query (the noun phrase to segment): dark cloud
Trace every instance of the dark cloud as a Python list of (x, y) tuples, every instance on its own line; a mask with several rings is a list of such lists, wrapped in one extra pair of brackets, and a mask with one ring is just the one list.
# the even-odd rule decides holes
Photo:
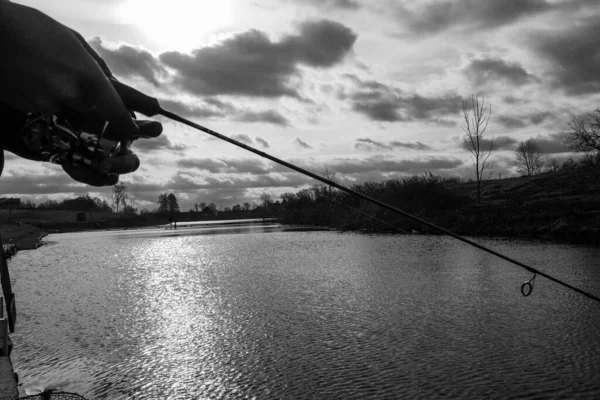
[(206, 106), (202, 107), (188, 105), (178, 101), (161, 99), (160, 102), (162, 108), (166, 110), (187, 118), (202, 118), (221, 117), (225, 115), (225, 111), (230, 111), (232, 106), (230, 105), (223, 105), (224, 111), (218, 108)]
[(527, 125), (525, 121), (521, 118), (509, 116), (501, 115), (500, 116), (496, 116), (494, 119), (506, 128), (511, 129), (516, 129), (525, 127)]
[(241, 122), (258, 123), (260, 122), (273, 124), (286, 127), (290, 125), (289, 120), (275, 110), (259, 111), (250, 111), (238, 108), (230, 103), (213, 98), (203, 99), (205, 106), (193, 106), (178, 101), (168, 100), (160, 100), (162, 108), (187, 118), (203, 118), (222, 117), (227, 116)]
[(429, 34), (438, 33), (449, 29), (466, 28), (488, 29), (512, 23), (521, 18), (547, 11), (554, 7), (547, 0), (457, 0), (455, 1), (439, 1), (431, 2), (416, 10), (410, 10), (401, 5), (397, 5), (397, 15), (399, 19), (408, 30), (416, 34)]
[[(493, 138), (493, 151), (509, 150), (513, 150), (517, 148), (518, 142), (517, 140), (508, 136), (500, 136)], [(484, 138), (480, 140), (480, 148), (487, 151), (490, 147), (492, 140)], [(465, 140), (460, 141), (460, 147), (466, 150), (469, 148)]]
[(360, 8), (360, 4), (355, 0), (289, 0), (299, 5), (307, 5), (316, 6), (320, 8), (334, 8), (347, 9), (354, 10)]
[(163, 134), (157, 138), (153, 139), (140, 139), (135, 141), (132, 146), (136, 152), (146, 153), (161, 150), (166, 150), (179, 152), (185, 150), (186, 146), (182, 144), (175, 144), (171, 142), (165, 134)]
[(243, 174), (265, 174), (269, 172), (268, 166), (258, 159), (239, 159), (217, 158), (196, 158), (192, 159), (182, 159), (177, 162), (177, 166), (181, 168), (194, 169), (205, 171), (214, 174), (220, 173)]
[(534, 82), (539, 82), (539, 79), (528, 73), (520, 64), (507, 62), (503, 60), (495, 58), (485, 58), (481, 59), (473, 60), (461, 71), (464, 75), (477, 85), (483, 85), (492, 80), (499, 80), (514, 85), (522, 85)]
[(591, 16), (586, 20), (576, 23), (564, 24), (568, 28), (548, 30), (533, 35), (531, 39), (533, 48), (547, 61), (552, 75), (554, 87), (563, 89), (568, 94), (575, 95), (596, 93), (600, 92), (600, 40), (600, 16)]
[(381, 150), (391, 150), (392, 147), (368, 138), (360, 138), (356, 140), (354, 147), (358, 150), (372, 151)]
[(572, 151), (565, 143), (565, 133), (554, 133), (546, 136), (539, 135), (534, 138), (535, 142), (543, 154), (554, 154), (572, 152)]
[(272, 110), (258, 112), (250, 111), (243, 112), (235, 118), (237, 121), (253, 123), (260, 122), (264, 123), (268, 123), (285, 127), (290, 125), (290, 121), (278, 112), (279, 111)]
[(354, 32), (340, 23), (328, 20), (321, 20), (302, 23), (297, 34), (287, 36), (275, 43), (263, 32), (255, 30), (242, 33), (213, 46), (196, 49), (190, 54), (175, 52), (165, 52), (160, 55), (160, 61), (176, 71), (177, 75), (175, 82), (180, 88), (196, 94), (205, 95), (224, 94), (269, 97), (289, 96), (300, 97), (295, 86), (290, 83), (291, 79), (299, 75), (298, 65), (304, 65), (320, 68), (330, 67), (341, 62), (346, 55), (350, 52), (357, 37)]
[(545, 111), (543, 112), (535, 112), (527, 115), (519, 116), (512, 116), (502, 115), (494, 117), (494, 119), (506, 128), (511, 129), (516, 129), (521, 128), (532, 125), (538, 125), (546, 121), (546, 120), (554, 118), (554, 114)]
[(256, 137), (255, 139), (257, 143), (258, 143), (264, 148), (270, 148), (270, 146), (268, 142), (264, 139), (260, 137)]
[[(494, 138), (493, 146), (494, 150), (513, 150), (517, 144), (517, 140), (508, 136), (499, 136)], [(490, 144), (490, 140), (484, 139), (481, 143), (483, 149), (489, 149)]]
[(293, 143), (298, 150), (308, 149), (312, 149), (312, 146), (303, 141), (298, 137), (295, 137), (294, 139), (289, 142)]
[(391, 143), (390, 141), (390, 146), (394, 147), (398, 147), (410, 149), (415, 150), (429, 150), (433, 149), (431, 147), (420, 142), (413, 143), (411, 142), (406, 142), (392, 141)]
[(157, 58), (148, 51), (125, 44), (120, 45), (117, 49), (113, 50), (105, 48), (102, 44), (102, 39), (99, 37), (94, 37), (89, 42), (90, 44), (107, 63), (116, 76), (133, 76), (138, 75), (144, 78), (155, 86), (159, 86), (159, 77), (165, 75), (166, 71)]
[(374, 156), (366, 159), (340, 159), (334, 160), (331, 164), (331, 169), (337, 173), (346, 174), (367, 173), (371, 172), (415, 174), (419, 174), (426, 171), (447, 170), (453, 169), (462, 166), (463, 162), (457, 158), (449, 157), (431, 157), (415, 160), (397, 160), (390, 158), (379, 156)]
[(239, 133), (241, 134), (232, 134), (230, 137), (233, 139), (246, 144), (250, 145), (254, 145), (254, 142), (250, 136), (244, 133)]
[(440, 116), (455, 115), (460, 111), (462, 98), (457, 95), (450, 95), (439, 97), (425, 97), (414, 94), (404, 94), (401, 90), (373, 81), (360, 81), (358, 90), (349, 96), (354, 110), (365, 115), (372, 120), (390, 122), (420, 120), (435, 123), (441, 123)]
[(506, 103), (511, 105), (527, 103), (529, 101), (527, 100), (518, 98), (514, 96), (508, 95), (509, 96), (505, 96), (501, 99)]
[(375, 141), (369, 138), (361, 138), (356, 140), (354, 147), (359, 150), (372, 151), (382, 150), (383, 151), (390, 151), (396, 148), (403, 148), (413, 150), (431, 150), (432, 148), (420, 142), (408, 142), (392, 141), (387, 144), (380, 142)]

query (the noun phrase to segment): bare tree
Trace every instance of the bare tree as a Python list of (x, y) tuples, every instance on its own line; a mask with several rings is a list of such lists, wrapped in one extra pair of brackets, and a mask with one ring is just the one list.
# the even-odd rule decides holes
[(560, 165), (556, 159), (557, 158), (551, 158), (549, 165), (549, 171), (554, 172), (556, 172), (560, 170)]
[(516, 159), (515, 164), (519, 173), (524, 176), (532, 176), (537, 174), (540, 172), (543, 165), (542, 155), (541, 151), (535, 141), (531, 138), (524, 142), (521, 141), (515, 153)]
[(126, 204), (126, 201), (128, 196), (127, 192), (127, 188), (125, 184), (122, 182), (118, 182), (120, 183), (115, 184), (113, 188), (113, 193), (112, 195), (114, 203), (116, 207), (116, 211), (118, 214), (119, 210), (119, 206), (122, 204), (125, 208)]
[(574, 151), (586, 153), (600, 153), (600, 107), (593, 112), (589, 114), (590, 120), (587, 122), (581, 119), (574, 117), (569, 126), (570, 130), (567, 137), (567, 143)]
[(485, 97), (472, 96), (470, 102), (463, 100), (462, 105), (463, 120), (462, 127), (465, 134), (464, 140), (464, 145), (471, 154), (472, 163), (476, 173), (477, 191), (477, 204), (480, 204), (483, 187), (483, 181), (491, 176), (491, 170), (488, 175), (484, 176), (485, 172), (490, 166), (489, 159), (493, 151), (494, 139), (488, 140), (484, 139), (483, 136), (488, 125), (491, 114), (491, 106), (485, 107)]
[(567, 143), (571, 149), (577, 152), (585, 153), (584, 160), (584, 164), (598, 168), (600, 165), (600, 108), (598, 108), (588, 115), (590, 121), (574, 118), (569, 125), (570, 130), (566, 139)]

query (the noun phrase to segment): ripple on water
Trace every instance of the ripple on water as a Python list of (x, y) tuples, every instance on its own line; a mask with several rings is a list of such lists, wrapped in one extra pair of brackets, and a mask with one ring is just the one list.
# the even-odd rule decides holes
[[(424, 236), (389, 236), (342, 234), (333, 232), (287, 232), (270, 227), (263, 232), (255, 228), (206, 232), (109, 232), (50, 236), (52, 244), (31, 252), (22, 252), (11, 265), (19, 312), (13, 360), (24, 386), (52, 387), (80, 393), (93, 399), (197, 399), (262, 398), (285, 399), (320, 398), (334, 399), (363, 398), (600, 398), (600, 339), (597, 329), (600, 313), (598, 306), (539, 278), (533, 295), (526, 299), (519, 295), (519, 284), (530, 277), (526, 273), (450, 239)], [(488, 244), (592, 291), (599, 292), (600, 272), (596, 264), (600, 250), (580, 247), (492, 241)]]

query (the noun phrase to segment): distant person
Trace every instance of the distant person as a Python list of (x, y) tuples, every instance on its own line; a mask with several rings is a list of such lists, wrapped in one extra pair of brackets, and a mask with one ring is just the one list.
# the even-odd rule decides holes
[[(3, 148), (25, 158), (39, 160), (39, 156), (28, 152), (22, 137), (22, 128), (27, 113), (68, 111), (77, 113), (82, 119), (109, 122), (106, 138), (119, 142), (123, 142), (143, 137), (156, 137), (163, 131), (160, 123), (153, 121), (135, 121), (108, 79), (112, 75), (106, 64), (79, 34), (36, 9), (13, 3), (7, 0), (0, 0), (0, 122), (0, 175), (4, 164)], [(102, 159), (103, 174), (82, 166), (63, 165), (64, 171), (77, 181), (96, 186), (110, 186), (118, 182), (118, 175), (133, 172), (139, 167), (139, 158), (128, 149), (117, 157)]]

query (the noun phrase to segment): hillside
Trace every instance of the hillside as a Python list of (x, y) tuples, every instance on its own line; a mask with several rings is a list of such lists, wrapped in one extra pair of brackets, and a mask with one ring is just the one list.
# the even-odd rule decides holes
[[(534, 176), (487, 181), (483, 191), (481, 205), (475, 205), (476, 183), (445, 180), (427, 175), (419, 179), (410, 179), (405, 182), (392, 181), (377, 184), (369, 183), (360, 186), (358, 190), (452, 231), (466, 235), (486, 235), (516, 237), (526, 237), (590, 243), (598, 243), (600, 228), (600, 174), (596, 171), (562, 171)], [(311, 201), (300, 193), (289, 196), (292, 200), (284, 203), (282, 217), (285, 222), (332, 226), (339, 229), (378, 232), (409, 232), (436, 233), (431, 229), (403, 217), (362, 201), (356, 201), (346, 195), (327, 197), (315, 190)], [(369, 218), (366, 214), (380, 219)]]
[[(600, 229), (600, 174), (596, 171), (583, 172), (579, 171), (562, 171), (530, 177), (523, 177), (489, 181), (484, 189), (481, 205), (464, 207), (457, 213), (453, 213), (454, 217), (463, 216), (450, 223), (448, 227), (464, 233), (553, 238), (570, 241), (598, 242)], [(448, 189), (457, 194), (475, 198), (475, 183), (449, 184)]]

